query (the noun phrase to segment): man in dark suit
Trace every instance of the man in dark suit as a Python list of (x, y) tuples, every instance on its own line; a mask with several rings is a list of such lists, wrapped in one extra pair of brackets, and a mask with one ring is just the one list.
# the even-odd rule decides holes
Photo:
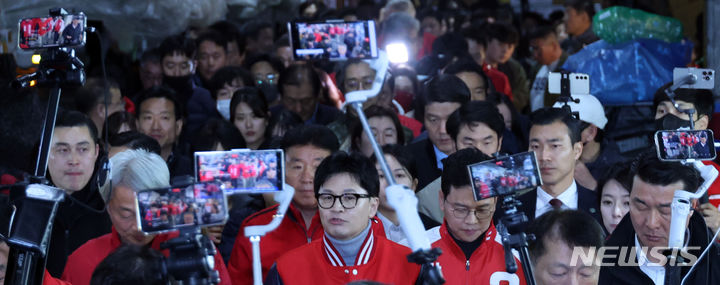
[(281, 95), (281, 100), (282, 104), (271, 110), (274, 114), (280, 112), (283, 108), (291, 111), (299, 115), (306, 124), (313, 124), (326, 125), (334, 121), (341, 115), (341, 111), (336, 108), (321, 104), (318, 102), (322, 92), (322, 85), (320, 77), (318, 73), (313, 66), (307, 63), (297, 63), (291, 65), (280, 74), (280, 79), (278, 84)]
[(446, 123), (450, 115), (462, 105), (470, 101), (471, 96), (470, 91), (461, 79), (453, 75), (443, 74), (431, 80), (426, 86), (422, 100), (424, 100), (423, 117), (423, 123), (427, 131), (427, 138), (416, 142), (407, 147), (415, 155), (418, 171), (418, 178), (419, 180), (417, 189), (421, 189), (441, 175), (442, 171), (442, 164), (441, 160), (456, 151), (455, 141), (448, 134), (446, 127)]
[(710, 151), (709, 147), (707, 143), (707, 137), (703, 134), (702, 133), (698, 136), (700, 141), (693, 146), (693, 148), (698, 158), (709, 158), (710, 156)]
[(522, 203), (520, 210), (524, 212), (531, 221), (548, 211), (555, 209), (579, 209), (587, 212), (601, 223), (601, 218), (598, 206), (597, 195), (592, 191), (581, 186), (575, 182), (574, 177), (575, 165), (581, 154), (583, 146), (580, 138), (579, 121), (568, 112), (558, 108), (543, 108), (531, 113), (531, 126), (529, 136), (529, 150), (535, 152), (540, 169), (543, 184), (535, 189), (520, 196), (519, 199)]

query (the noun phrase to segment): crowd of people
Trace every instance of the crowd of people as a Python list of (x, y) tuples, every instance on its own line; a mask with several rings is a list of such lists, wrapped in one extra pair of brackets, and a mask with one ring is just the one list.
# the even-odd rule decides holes
[[(156, 201), (139, 217), (135, 193), (143, 190), (165, 188), (198, 178), (211, 181), (220, 176), (236, 177), (234, 187), (253, 187), (264, 181), (282, 181), (296, 190), (279, 226), (260, 239), (261, 278), (268, 284), (370, 284), (416, 284), (426, 279), (428, 268), (407, 261), (409, 238), (401, 228), (398, 211), (388, 203), (386, 178), (355, 110), (343, 105), (348, 92), (371, 89), (377, 72), (366, 58), (337, 61), (295, 59), (285, 23), (258, 18), (239, 23), (227, 20), (166, 37), (156, 46), (141, 51), (132, 66), (128, 56), (112, 48), (97, 54), (106, 57), (108, 76), (104, 78), (88, 38), (87, 83), (81, 88), (65, 88), (50, 146), (46, 179), (72, 197), (61, 203), (53, 226), (47, 260), (46, 284), (167, 284), (168, 277), (160, 274), (158, 261), (169, 254), (160, 244), (179, 235), (175, 232), (147, 234), (138, 229), (140, 220), (160, 223), (173, 214), (177, 223), (197, 223), (201, 212), (215, 213), (218, 200), (191, 208), (188, 202)], [(503, 195), (515, 192), (519, 211), (527, 215), (526, 232), (537, 237), (528, 247), (537, 284), (664, 284), (667, 258), (649, 253), (668, 244), (674, 190), (697, 191), (716, 162), (707, 159), (697, 166), (659, 159), (653, 142), (640, 149), (629, 149), (616, 142), (619, 112), (609, 112), (594, 95), (572, 95), (570, 102), (556, 102), (558, 95), (548, 93), (548, 73), (561, 70), (566, 58), (598, 40), (592, 30), (593, 0), (571, 0), (547, 17), (533, 13), (518, 15), (496, 1), (440, 1), (422, 5), (420, 0), (361, 1), (344, 10), (327, 9), (321, 2), (307, 1), (298, 6), (295, 20), (309, 22), (329, 19), (376, 20), (380, 50), (388, 43), (404, 42), (410, 55), (407, 63), (393, 63), (380, 93), (363, 104), (371, 131), (383, 151), (393, 180), (413, 190), (418, 200), (417, 211), (432, 245), (443, 250), (435, 263), (448, 284), (527, 284), (524, 265), (516, 255), (517, 272), (507, 273), (505, 251), (497, 226), (504, 216)], [(280, 213), (272, 193), (228, 196), (227, 222), (202, 229), (217, 249), (213, 263), (222, 284), (253, 284), (253, 246), (244, 233), (246, 227), (268, 224)], [(2, 102), (0, 132), (16, 136), (2, 142), (5, 151), (0, 164), (3, 185), (20, 180), (33, 170), (39, 137), (30, 134), (41, 118), (46, 89), (35, 87), (17, 89), (2, 87), (9, 103)], [(705, 199), (694, 200), (686, 229), (688, 253), (697, 257), (708, 247), (709, 252), (689, 274), (690, 265), (679, 268), (692, 285), (720, 283), (720, 248), (711, 235), (720, 228), (720, 181), (713, 181)], [(665, 131), (693, 125), (695, 130), (710, 130), (714, 110), (712, 91), (677, 88), (675, 100), (684, 109), (695, 108), (692, 118), (677, 110), (664, 91), (670, 83), (654, 92), (651, 112), (641, 122)], [(285, 166), (275, 159), (235, 158), (213, 161), (198, 174), (192, 161), (195, 152), (224, 151), (242, 148), (257, 150), (283, 149)], [(525, 158), (488, 176), (472, 176), (467, 166), (528, 151), (533, 152), (539, 169), (531, 169)], [(351, 54), (359, 44), (336, 41), (363, 36), (338, 29), (303, 34), (314, 42), (329, 41)], [(698, 136), (692, 143), (712, 146), (712, 136)], [(17, 76), (3, 67), (2, 84)], [(489, 190), (514, 188), (521, 189), (492, 195)], [(601, 248), (618, 249), (614, 255), (598, 253)], [(674, 140), (670, 134), (660, 140), (671, 146)], [(573, 259), (579, 249), (588, 259)], [(653, 131), (647, 133), (647, 142), (653, 141)], [(253, 166), (239, 167), (243, 160)]]

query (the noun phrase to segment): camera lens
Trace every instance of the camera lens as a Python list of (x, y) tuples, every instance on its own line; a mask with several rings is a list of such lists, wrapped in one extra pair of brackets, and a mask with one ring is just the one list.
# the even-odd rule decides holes
[(706, 81), (709, 81), (710, 80), (710, 76), (706, 76), (704, 77)]

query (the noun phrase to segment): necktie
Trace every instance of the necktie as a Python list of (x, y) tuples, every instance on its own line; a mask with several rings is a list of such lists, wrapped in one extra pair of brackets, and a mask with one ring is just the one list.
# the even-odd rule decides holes
[(562, 201), (556, 198), (554, 198), (549, 201), (549, 202), (553, 209), (561, 209), (563, 205)]

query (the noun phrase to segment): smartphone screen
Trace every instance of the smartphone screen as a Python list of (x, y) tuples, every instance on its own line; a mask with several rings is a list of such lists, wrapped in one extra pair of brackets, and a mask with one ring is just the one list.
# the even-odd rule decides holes
[(86, 15), (82, 14), (49, 17), (31, 18), (24, 18), (19, 21), (18, 44), (21, 49), (28, 50), (39, 49), (53, 47), (72, 47), (85, 45), (86, 39)]
[(356, 21), (352, 22), (332, 21), (326, 22), (296, 22), (288, 23), (288, 29), (291, 31), (290, 36), (290, 42), (295, 59), (299, 60), (314, 59), (345, 60), (357, 58), (358, 59), (369, 59), (377, 57), (377, 46), (374, 21)]
[(519, 190), (534, 188), (542, 184), (540, 173), (535, 154), (534, 152), (525, 152), (473, 164), (468, 166), (473, 191), (475, 200), (480, 200), (492, 197), (512, 194)]
[(260, 193), (281, 191), (284, 183), (284, 157), (282, 149), (274, 150), (255, 150), (257, 151), (243, 150), (200, 152), (195, 152), (195, 169), (196, 181), (201, 182), (209, 182), (214, 181), (220, 183), (222, 190), (228, 195), (243, 193)]
[(138, 211), (136, 216), (139, 229), (146, 233), (161, 233), (188, 226), (210, 226), (223, 224), (228, 216), (227, 203), (223, 192), (217, 183), (197, 183), (186, 186), (144, 190), (136, 193)]
[(716, 151), (714, 145), (714, 138), (712, 130), (661, 130), (656, 132), (654, 138), (659, 159), (667, 161), (680, 161), (689, 159), (702, 160), (713, 160), (716, 156)]

